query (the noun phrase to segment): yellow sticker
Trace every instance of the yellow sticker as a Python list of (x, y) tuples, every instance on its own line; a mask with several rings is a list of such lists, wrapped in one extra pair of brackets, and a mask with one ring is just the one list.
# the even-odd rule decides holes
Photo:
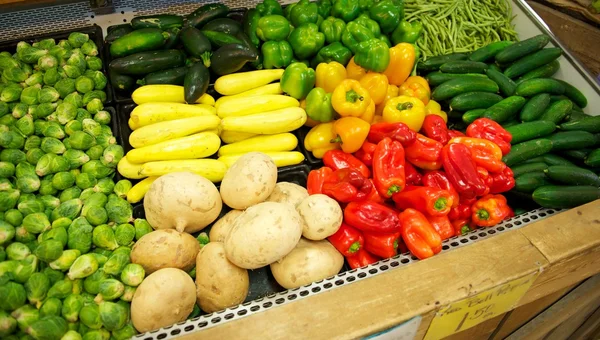
[(472, 327), (482, 322), (502, 314), (512, 309), (529, 289), (539, 274), (539, 272), (535, 272), (524, 277), (519, 278), (464, 299), (451, 304), (440, 309), (436, 314), (430, 325), (424, 340), (438, 340)]

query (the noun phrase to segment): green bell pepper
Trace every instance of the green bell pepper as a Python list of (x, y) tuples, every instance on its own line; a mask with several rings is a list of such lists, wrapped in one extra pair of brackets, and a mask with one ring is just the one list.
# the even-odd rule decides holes
[(290, 45), (287, 41), (268, 41), (263, 44), (261, 49), (263, 57), (263, 67), (266, 69), (280, 68), (284, 68), (291, 64), (293, 56), (293, 51)]
[(303, 63), (291, 63), (285, 70), (280, 81), (280, 84), (283, 91), (289, 95), (299, 100), (304, 99), (315, 85), (315, 80), (316, 78), (314, 69), (310, 68)]
[(256, 5), (256, 9), (261, 16), (273, 15), (274, 14), (279, 15), (283, 15), (283, 11), (282, 7), (277, 0), (264, 0), (263, 2)]
[(354, 57), (354, 62), (358, 65), (369, 71), (380, 72), (384, 72), (389, 64), (390, 60), (389, 48), (386, 43), (378, 39), (374, 38), (372, 39), (360, 42), (357, 47), (357, 52)]
[(288, 39), (294, 51), (295, 56), (301, 60), (310, 58), (316, 54), (324, 46), (325, 38), (324, 34), (318, 31), (318, 26), (313, 23), (305, 23), (294, 29)]
[(369, 14), (372, 19), (379, 23), (379, 25), (383, 33), (390, 33), (394, 31), (400, 21), (403, 17), (403, 6), (398, 6), (391, 0), (383, 0), (376, 3), (372, 6), (370, 8)]
[(297, 27), (305, 23), (317, 23), (318, 19), (318, 8), (317, 4), (308, 0), (300, 0), (293, 8), (290, 13), (290, 21), (293, 26)]
[(283, 9), (283, 16), (285, 16), (287, 20), (291, 21), (291, 12), (293, 8), (297, 5), (297, 3), (293, 3), (291, 4), (290, 4)]
[(379, 37), (379, 41), (380, 40), (387, 44), (386, 45), (390, 48), (392, 47), (391, 41), (389, 39), (386, 35), (382, 35)]
[(347, 23), (357, 18), (360, 13), (359, 0), (334, 0), (331, 15), (335, 17), (340, 18)]
[(311, 65), (314, 69), (321, 63), (328, 63), (332, 61), (335, 61), (345, 66), (346, 66), (352, 57), (352, 52), (346, 47), (339, 42), (335, 42), (331, 44), (320, 49), (316, 56), (312, 59)]
[(410, 43), (412, 44), (416, 42), (420, 36), (423, 30), (422, 22), (417, 21), (410, 23), (404, 20), (399, 23), (396, 29), (392, 32), (391, 38), (394, 44), (395, 45), (402, 42)]
[(324, 20), (324, 18), (320, 15), (318, 15), (318, 18), (316, 24), (319, 28), (320, 26)]
[(308, 67), (310, 67), (310, 64), (308, 60), (299, 60), (295, 58), (293, 58), (292, 61), (292, 63), (300, 63), (306, 65)]
[(325, 36), (325, 41), (329, 44), (341, 41), (342, 34), (346, 25), (346, 24), (343, 20), (330, 16), (320, 24), (320, 30)]
[(257, 28), (256, 33), (259, 38), (264, 41), (268, 41), (272, 40), (277, 41), (286, 40), (290, 32), (290, 26), (288, 20), (284, 17), (280, 15), (267, 15), (259, 19)]
[(332, 93), (328, 93), (322, 88), (317, 87), (311, 90), (306, 98), (306, 112), (309, 117), (314, 120), (320, 122), (331, 122), (334, 118), (335, 112), (331, 103)]
[(373, 34), (375, 38), (379, 38), (381, 36), (381, 32), (379, 24), (375, 21), (371, 19), (367, 13), (362, 13), (358, 18), (354, 20), (354, 22), (359, 24), (370, 30)]
[(368, 13), (371, 6), (373, 6), (374, 2), (374, 0), (359, 0), (359, 8), (361, 13)]
[(259, 21), (261, 16), (259, 12), (255, 9), (249, 9), (245, 14), (243, 20), (243, 26), (244, 32), (248, 37), (254, 46), (257, 47), (260, 45), (260, 40), (256, 33)]
[(360, 42), (366, 41), (375, 38), (372, 32), (368, 29), (361, 25), (354, 22), (349, 22), (346, 26), (342, 34), (342, 43), (347, 47), (355, 54), (357, 53), (357, 47)]
[(331, 0), (318, 0), (317, 2), (318, 10), (318, 14), (324, 18), (326, 18), (331, 15), (332, 4)]

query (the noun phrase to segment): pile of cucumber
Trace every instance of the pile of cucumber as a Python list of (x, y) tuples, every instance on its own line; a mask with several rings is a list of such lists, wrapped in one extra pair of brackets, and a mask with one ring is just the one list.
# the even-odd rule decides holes
[(433, 88), (432, 99), (447, 105), (451, 124), (458, 129), (480, 117), (489, 118), (499, 123), (512, 134), (512, 151), (502, 159), (513, 170), (516, 181), (515, 191), (531, 195), (536, 203), (545, 208), (571, 208), (600, 198), (600, 121), (600, 116), (588, 116), (582, 110), (587, 104), (587, 99), (578, 89), (564, 81), (551, 78), (559, 69), (560, 48), (546, 47), (549, 42), (549, 36), (540, 35), (516, 43), (504, 41), (496, 42), (475, 51), (471, 55), (455, 54), (435, 57), (419, 63), (417, 69), (421, 72), (428, 72), (426, 78)]

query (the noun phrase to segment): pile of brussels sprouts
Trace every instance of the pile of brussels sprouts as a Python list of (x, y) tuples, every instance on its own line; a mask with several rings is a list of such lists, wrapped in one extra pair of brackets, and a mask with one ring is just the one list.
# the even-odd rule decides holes
[(0, 215), (0, 339), (125, 339), (137, 334), (129, 319), (129, 307), (136, 288), (146, 276), (141, 265), (129, 263), (132, 243), (153, 229), (144, 219), (132, 219), (132, 208), (125, 198), (132, 185), (127, 179), (114, 183), (115, 168), (125, 151), (117, 144), (110, 127), (111, 115), (104, 110), (106, 80), (96, 46), (87, 34), (73, 33), (65, 40), (45, 39), (32, 44), (20, 41), (15, 54), (0, 53)]

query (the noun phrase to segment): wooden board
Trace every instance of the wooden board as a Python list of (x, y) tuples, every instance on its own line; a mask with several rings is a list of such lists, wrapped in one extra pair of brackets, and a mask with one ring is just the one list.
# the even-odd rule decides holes
[(600, 24), (600, 14), (595, 13), (589, 8), (583, 6), (577, 2), (572, 0), (545, 0), (550, 3), (559, 7), (574, 11), (584, 16), (589, 20), (596, 23)]

